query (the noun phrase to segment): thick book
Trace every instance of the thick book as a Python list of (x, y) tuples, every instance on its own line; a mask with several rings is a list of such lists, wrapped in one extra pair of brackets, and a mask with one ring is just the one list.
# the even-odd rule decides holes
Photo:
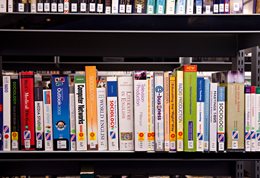
[(58, 5), (58, 11), (59, 13), (63, 13), (64, 11), (64, 0), (59, 0), (57, 1)]
[(250, 152), (251, 150), (251, 136), (250, 138), (251, 132), (251, 88), (250, 86), (246, 86), (245, 89), (245, 150), (246, 152)]
[(222, 152), (225, 151), (225, 146), (226, 148), (225, 141), (225, 136), (226, 138), (225, 129), (225, 121), (226, 123), (225, 114), (225, 87), (219, 86), (218, 85), (217, 92), (217, 130), (218, 148), (218, 152)]
[(3, 88), (4, 87), (0, 86), (0, 151), (4, 150), (3, 149)]
[(126, 13), (131, 14), (133, 11), (133, 0), (126, 0)]
[(209, 78), (205, 78), (205, 90), (204, 107), (204, 152), (208, 152), (209, 150), (209, 134), (210, 118), (210, 82)]
[[(81, 13), (85, 13), (89, 11), (88, 6), (88, 1), (86, 0), (79, 0), (78, 7), (79, 5), (79, 12)], [(76, 6), (76, 5), (77, 4), (73, 5)]]
[(218, 14), (219, 12), (219, 0), (213, 0), (213, 12), (214, 14)]
[(142, 13), (146, 13), (146, 9), (147, 1), (145, 0), (134, 0), (134, 11), (132, 12), (140, 14)]
[(22, 139), (21, 140), (22, 150), (35, 150), (35, 124), (34, 115), (35, 117), (34, 110), (34, 73), (32, 72), (20, 72), (19, 76), (20, 82), (20, 103), (21, 123), (21, 135)]
[(196, 129), (197, 123), (196, 125), (197, 107), (197, 100), (196, 102), (197, 96), (197, 66), (195, 65), (185, 65), (183, 66), (183, 70), (184, 96), (184, 151), (192, 151), (190, 152), (196, 151), (196, 133)]
[(0, 0), (0, 13), (7, 12), (7, 0)]
[(97, 132), (98, 128), (97, 117), (97, 105), (96, 86), (97, 74), (96, 70), (96, 66), (87, 66), (85, 67), (86, 81), (86, 93), (87, 113), (87, 127), (88, 137), (87, 135), (88, 142), (87, 142), (89, 151), (90, 150), (98, 150)]
[(83, 151), (87, 150), (87, 140), (88, 135), (87, 134), (87, 120), (86, 118), (87, 114), (86, 101), (86, 86), (85, 75), (81, 74), (77, 74), (74, 76), (75, 88), (75, 107), (76, 127), (76, 132), (77, 134), (76, 139), (77, 137), (76, 144), (77, 142), (76, 150), (79, 151)]
[(28, 0), (19, 0), (18, 3), (18, 12), (29, 12), (28, 5), (30, 4), (26, 1)]
[(20, 96), (19, 78), (17, 74), (13, 74), (15, 75), (11, 75), (11, 132), (12, 130), (11, 139), (11, 149), (14, 150), (19, 150), (20, 148), (20, 138), (19, 140), (20, 134), (20, 98), (19, 100)]
[[(112, 0), (105, 0), (105, 13), (107, 14), (111, 14), (111, 10)], [(131, 0), (126, 0), (129, 1)]]
[(224, 14), (225, 12), (225, 0), (219, 0), (219, 12), (220, 14)]
[(118, 14), (119, 10), (118, 7), (119, 9), (119, 0), (112, 0), (112, 14)]
[(196, 14), (202, 14), (202, 12), (203, 0), (196, 0), (195, 3), (196, 7), (195, 10)]
[(119, 0), (119, 13), (126, 13), (126, 0)]
[(70, 128), (69, 107), (69, 87), (68, 76), (66, 75), (52, 75), (52, 100), (53, 104), (52, 108), (53, 116), (53, 132), (54, 150), (69, 150), (70, 148)]
[(186, 0), (176, 0), (176, 14), (185, 14), (186, 12)]
[(256, 87), (256, 138), (257, 142), (256, 147), (256, 151), (259, 152), (260, 150), (260, 87)]
[(213, 14), (213, 0), (203, 0), (203, 14)]
[(44, 0), (44, 12), (50, 12), (51, 10), (51, 0)]
[(107, 103), (108, 121), (108, 149), (113, 151), (115, 150), (119, 150), (119, 138), (118, 129), (119, 125), (118, 112), (118, 84), (117, 77), (107, 77)]
[(197, 147), (197, 151), (202, 152), (204, 151), (204, 144), (203, 140), (204, 134), (204, 110), (205, 92), (205, 79), (202, 77), (198, 77), (197, 80)]
[(176, 128), (177, 118), (176, 110), (177, 112), (176, 97), (176, 77), (175, 75), (171, 75), (170, 78), (169, 89), (170, 87), (170, 113), (169, 117), (170, 121), (169, 125), (170, 135), (170, 151), (176, 151), (176, 143), (177, 139), (176, 134), (177, 126)]
[(166, 14), (171, 14), (169, 15), (175, 14), (176, 5), (176, 1), (174, 0), (166, 0)]
[(75, 88), (74, 76), (75, 75), (71, 74), (69, 76), (69, 106), (70, 116), (69, 114), (70, 120), (70, 150), (72, 151), (76, 151), (76, 124), (75, 107)]
[(156, 4), (155, 0), (147, 0), (147, 14), (154, 14), (155, 12), (155, 2)]
[(229, 14), (230, 12), (230, 0), (224, 0), (225, 2), (224, 8), (224, 12), (225, 14)]
[(147, 151), (147, 138), (148, 122), (147, 118), (148, 112), (148, 91), (147, 93), (148, 88), (147, 79), (147, 75), (146, 71), (135, 71), (134, 76), (134, 115), (135, 121), (134, 119), (135, 137), (135, 151)]
[(156, 7), (156, 14), (165, 14), (166, 2), (166, 0), (157, 0)]
[(37, 5), (36, 3), (37, 8), (37, 12), (42, 13), (44, 10), (44, 0), (38, 0), (36, 1)]
[(251, 137), (250, 135), (251, 139), (251, 151), (254, 152), (256, 151), (256, 88), (255, 86), (251, 86), (251, 91), (250, 104), (251, 112), (250, 110), (251, 122)]
[(58, 0), (51, 0), (51, 12), (56, 13), (54, 12), (58, 12)]
[[(80, 3), (81, 5), (81, 1), (79, 0), (80, 1), (79, 3), (78, 0), (74, 0), (70, 0), (68, 4), (69, 4), (69, 12), (72, 13), (77, 13), (79, 10), (79, 5)], [(65, 4), (66, 5), (64, 2), (64, 13), (67, 13), (67, 9), (65, 12), (65, 6), (66, 8)]]
[(42, 75), (40, 74), (35, 74), (34, 79), (34, 87), (35, 105), (34, 103), (35, 109), (35, 125), (36, 143), (36, 149), (39, 150), (43, 150), (44, 148), (44, 118), (43, 113), (44, 115), (43, 106), (43, 92)]
[(36, 13), (37, 11), (37, 0), (31, 0), (29, 1), (30, 3), (30, 12), (32, 13)]
[(97, 82), (97, 109), (98, 127), (98, 140), (99, 150), (101, 151), (108, 150), (108, 145), (107, 128), (107, 101), (106, 96), (107, 98), (107, 91), (106, 93), (107, 88), (107, 84), (106, 77), (100, 76), (99, 75)]
[[(88, 1), (89, 5), (88, 3), (89, 7), (89, 11), (87, 12), (94, 13), (96, 12), (96, 2), (97, 4), (96, 0), (90, 0)], [(113, 0), (112, 1), (113, 3)]]
[(169, 146), (170, 140), (170, 131), (169, 126), (170, 122), (169, 118), (170, 106), (170, 90), (169, 86), (170, 80), (170, 72), (166, 71), (167, 72), (164, 72), (164, 104), (164, 139), (165, 137), (164, 144), (164, 151), (170, 152), (170, 144)]
[(11, 81), (10, 76), (3, 76), (3, 151), (11, 151), (11, 99), (10, 101), (11, 95)]
[[(244, 1), (243, 2), (243, 14), (254, 14), (256, 9), (255, 8), (256, 4), (257, 6), (256, 2), (258, 1), (254, 0), (246, 0)], [(259, 5), (258, 6), (259, 8)]]
[(210, 128), (209, 147), (209, 151), (213, 152), (217, 152), (217, 95), (218, 97), (217, 91), (218, 83), (211, 83), (210, 86)]
[(155, 87), (154, 91), (155, 99), (155, 151), (164, 151), (165, 136), (164, 133), (165, 133), (164, 128), (164, 118), (165, 120), (164, 111), (164, 72), (156, 72), (154, 73), (155, 81), (154, 83)]
[(12, 0), (8, 0), (7, 3), (7, 12), (14, 12), (14, 1)]
[(44, 75), (42, 76), (43, 90), (43, 107), (44, 115), (43, 113), (44, 119), (44, 141), (45, 151), (53, 151), (53, 133), (52, 114), (52, 100), (51, 79), (51, 75)]
[(194, 14), (194, 0), (187, 0), (186, 7), (186, 14)]
[(97, 0), (97, 13), (104, 13), (104, 0)]
[(243, 0), (230, 0), (230, 14), (242, 14), (243, 12)]
[(70, 12), (70, 0), (64, 0), (64, 13), (66, 14)]
[(131, 76), (120, 76), (122, 77), (118, 77), (118, 106), (119, 126), (119, 134), (120, 150), (129, 151), (133, 151), (134, 149), (134, 124), (133, 97), (133, 77)]

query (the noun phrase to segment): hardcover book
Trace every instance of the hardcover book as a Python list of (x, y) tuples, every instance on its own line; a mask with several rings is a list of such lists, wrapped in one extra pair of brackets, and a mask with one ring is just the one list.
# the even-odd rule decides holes
[(205, 98), (204, 107), (204, 152), (208, 152), (209, 150), (209, 135), (210, 119), (210, 80), (207, 78), (205, 78), (205, 96), (204, 100)]
[(251, 134), (251, 88), (250, 86), (246, 86), (245, 89), (245, 151), (250, 152), (251, 150), (251, 136), (250, 138)]
[(211, 83), (210, 86), (210, 128), (209, 147), (209, 151), (213, 152), (217, 152), (217, 98), (218, 94), (217, 91), (218, 83)]
[(225, 115), (225, 87), (218, 86), (217, 91), (217, 125), (218, 129), (217, 133), (218, 143), (218, 151), (221, 152), (225, 151), (225, 140), (226, 136), (225, 131), (226, 130), (225, 125), (226, 120)]
[(178, 150), (176, 148), (177, 135), (176, 137), (177, 128), (176, 126), (177, 120), (177, 113), (176, 115), (177, 110), (176, 99), (176, 76), (172, 74), (170, 77), (170, 82), (169, 86), (170, 90), (170, 122), (169, 126), (170, 132), (170, 151), (174, 151)]
[(3, 151), (11, 151), (11, 99), (10, 101), (11, 95), (11, 81), (10, 76), (3, 76), (3, 113)]
[(197, 151), (202, 152), (204, 151), (204, 144), (203, 140), (204, 134), (204, 109), (205, 91), (205, 81), (203, 77), (198, 77), (197, 80)]
[(77, 140), (76, 131), (76, 124), (75, 101), (75, 87), (74, 76), (76, 75), (70, 74), (69, 77), (69, 100), (70, 122), (70, 150), (72, 151), (76, 151), (76, 138)]
[(251, 151), (254, 152), (256, 151), (256, 88), (255, 86), (251, 86), (251, 91), (250, 104), (251, 112), (250, 110), (251, 120)]

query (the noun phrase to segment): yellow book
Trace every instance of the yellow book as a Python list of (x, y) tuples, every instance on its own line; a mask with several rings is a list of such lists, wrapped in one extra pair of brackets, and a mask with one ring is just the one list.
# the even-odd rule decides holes
[(96, 86), (96, 81), (97, 77), (96, 73), (96, 66), (87, 66), (85, 67), (86, 79), (86, 96), (87, 102), (86, 100), (87, 110), (87, 124), (88, 140), (88, 144), (87, 146), (89, 150), (98, 150), (97, 133), (98, 129), (97, 118), (97, 105)]
[(170, 145), (169, 147), (170, 140), (169, 136), (170, 132), (169, 125), (170, 124), (169, 119), (169, 103), (170, 105), (169, 98), (169, 72), (167, 71), (168, 72), (164, 72), (164, 118), (165, 120), (164, 125), (165, 133), (164, 131), (165, 137), (165, 146), (164, 144), (165, 151), (170, 151)]
[(170, 132), (170, 151), (176, 151), (176, 139), (177, 141), (176, 132), (176, 92), (176, 76), (172, 75), (170, 77), (170, 86), (169, 84), (170, 90), (170, 111), (169, 115), (170, 119), (170, 128), (169, 126)]

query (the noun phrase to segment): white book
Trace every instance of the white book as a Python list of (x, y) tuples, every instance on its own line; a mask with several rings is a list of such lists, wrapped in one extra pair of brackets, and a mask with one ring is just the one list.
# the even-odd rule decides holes
[(187, 0), (186, 13), (187, 14), (194, 14), (194, 0)]
[(134, 119), (135, 137), (135, 151), (147, 151), (147, 141), (148, 121), (147, 117), (148, 115), (148, 89), (147, 76), (146, 71), (137, 71), (139, 72), (135, 72), (134, 77), (135, 77), (134, 82), (134, 115), (135, 121)]
[(31, 9), (31, 13), (36, 13), (37, 11), (37, 1), (35, 0), (31, 0), (31, 5), (30, 3)]
[(256, 143), (257, 141), (256, 147), (256, 151), (260, 151), (260, 87), (256, 87)]
[(245, 150), (246, 152), (250, 152), (251, 150), (251, 136), (250, 138), (251, 134), (251, 111), (250, 113), (251, 109), (251, 87), (246, 87), (245, 90)]
[(112, 14), (118, 14), (118, 13), (119, 9), (118, 11), (119, 4), (119, 0), (112, 0)]
[(133, 77), (131, 76), (127, 76), (125, 77), (118, 77), (118, 101), (119, 111), (118, 109), (119, 115), (119, 134), (120, 150), (129, 151), (135, 150), (134, 149), (134, 135), (133, 131), (134, 131), (133, 125), (134, 127), (133, 107)]
[(75, 94), (74, 79), (74, 75), (70, 75), (69, 77), (70, 81), (69, 86), (69, 103), (70, 115), (70, 150), (72, 151), (76, 151), (76, 138), (77, 140), (76, 133), (76, 123), (75, 106)]
[(119, 150), (118, 125), (119, 127), (118, 118), (118, 105), (117, 101), (118, 95), (118, 90), (117, 77), (107, 77), (107, 103), (108, 121), (108, 149), (111, 151)]
[(0, 0), (0, 12), (7, 12), (7, 0)]
[(13, 8), (14, 4), (13, 5), (13, 0), (8, 0), (8, 12), (13, 12)]
[(3, 151), (11, 151), (11, 114), (11, 99), (10, 101), (11, 95), (11, 80), (10, 76), (3, 76)]
[(147, 151), (155, 151), (155, 142), (154, 119), (155, 119), (154, 112), (155, 111), (154, 104), (154, 73), (152, 72), (147, 72), (147, 76), (148, 94), (148, 138), (147, 147)]
[(53, 132), (52, 115), (52, 93), (51, 89), (44, 89), (43, 92), (43, 101), (44, 119), (44, 132), (45, 138), (44, 136), (45, 142), (45, 151), (53, 151)]
[(43, 116), (43, 101), (35, 101), (35, 121), (36, 137), (36, 148), (41, 149), (43, 148), (43, 131), (44, 133), (43, 126), (44, 126), (43, 119), (44, 121)]
[(131, 71), (97, 71), (97, 75), (100, 76), (132, 76), (133, 74), (133, 72)]
[(251, 115), (251, 151), (254, 152), (256, 151), (256, 97), (255, 86), (252, 86), (251, 89), (251, 98), (250, 102), (251, 106), (251, 113), (250, 111)]
[(225, 151), (225, 87), (223, 87), (219, 86), (217, 92), (217, 125), (218, 129), (217, 133), (218, 141), (218, 151)]
[(87, 115), (86, 108), (86, 88), (85, 75), (80, 75), (80, 74), (74, 76), (75, 88), (75, 106), (76, 126), (76, 150), (79, 151), (83, 151), (87, 150), (87, 130), (86, 113)]
[(166, 14), (175, 14), (175, 7), (176, 9), (175, 4), (176, 4), (175, 0), (167, 0), (166, 3)]
[(155, 150), (158, 151), (164, 151), (164, 73), (162, 72), (155, 72), (155, 84), (154, 82), (155, 88), (154, 92), (155, 98)]
[(106, 93), (107, 86), (106, 81), (106, 77), (100, 77), (97, 86), (97, 109), (98, 127), (98, 142), (99, 148), (97, 148), (101, 151), (108, 150), (107, 135), (107, 110), (106, 105), (107, 103), (106, 96), (107, 98)]
[(196, 148), (198, 152), (203, 152), (204, 150), (204, 140), (203, 142), (204, 136), (204, 110), (205, 86), (205, 81), (203, 77), (198, 77), (197, 80), (197, 148)]
[(216, 152), (217, 150), (217, 88), (218, 84), (216, 83), (211, 83), (210, 88), (210, 139), (209, 144), (210, 142), (209, 151)]

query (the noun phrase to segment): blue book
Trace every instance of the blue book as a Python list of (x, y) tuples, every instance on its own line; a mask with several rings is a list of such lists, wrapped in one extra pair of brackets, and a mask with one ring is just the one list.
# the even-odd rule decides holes
[(166, 1), (165, 3), (166, 0), (157, 0), (156, 7), (156, 14), (165, 14)]
[(213, 12), (214, 14), (218, 14), (219, 12), (219, 0), (213, 0)]
[(69, 150), (70, 146), (70, 133), (69, 102), (69, 89), (68, 76), (66, 75), (53, 75), (51, 80), (52, 82), (52, 101), (53, 127), (53, 134), (54, 146), (54, 150)]
[(219, 0), (219, 14), (224, 14), (225, 12), (225, 0)]
[(202, 9), (203, 1), (201, 0), (197, 0), (195, 1), (196, 9), (196, 14), (202, 14)]
[(210, 81), (209, 79), (205, 79), (205, 90), (204, 111), (204, 151), (209, 151), (209, 132), (210, 116)]
[(0, 87), (0, 149), (2, 152), (3, 148), (3, 134), (2, 136), (3, 130), (3, 87)]
[(204, 142), (203, 138), (204, 134), (204, 111), (205, 93), (205, 79), (202, 77), (198, 77), (197, 80), (197, 151), (202, 152), (204, 151)]
[(147, 14), (154, 14), (155, 10), (155, 0), (147, 0)]

